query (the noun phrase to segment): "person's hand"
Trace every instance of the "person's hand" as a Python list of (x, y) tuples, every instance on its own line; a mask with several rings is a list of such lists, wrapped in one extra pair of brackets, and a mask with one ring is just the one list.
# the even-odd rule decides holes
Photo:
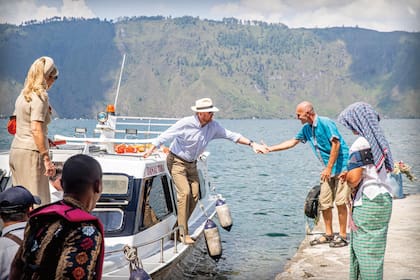
[(330, 179), (331, 175), (331, 169), (327, 167), (321, 172), (321, 181), (326, 181)]
[(56, 172), (56, 169), (54, 163), (48, 158), (46, 159), (44, 159), (44, 166), (46, 171), (45, 171), (44, 175), (48, 177), (54, 176)]
[(150, 148), (144, 153), (143, 157), (146, 158), (148, 157), (154, 152), (155, 148), (156, 147), (152, 147)]
[(261, 141), (261, 145), (263, 148), (263, 149), (262, 153), (266, 154), (270, 152), (271, 152), (271, 151), (266, 143), (262, 140)]
[(343, 171), (345, 172), (340, 173), (339, 178), (341, 182), (342, 182), (346, 181), (347, 171)]
[(269, 152), (269, 150), (267, 146), (268, 145), (265, 145), (262, 141), (262, 144), (259, 144), (255, 142), (252, 143), (252, 148), (255, 153), (257, 153), (264, 154)]

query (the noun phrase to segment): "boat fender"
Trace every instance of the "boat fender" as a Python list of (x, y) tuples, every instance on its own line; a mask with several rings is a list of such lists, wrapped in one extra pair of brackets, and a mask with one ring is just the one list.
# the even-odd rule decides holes
[(204, 234), (208, 251), (210, 257), (217, 261), (219, 260), (222, 254), (222, 247), (221, 240), (217, 225), (210, 219), (209, 218), (206, 222), (204, 229)]
[(228, 206), (225, 202), (225, 201), (219, 198), (216, 202), (216, 211), (220, 224), (224, 230), (230, 231), (233, 223), (232, 224), (232, 220), (230, 210)]

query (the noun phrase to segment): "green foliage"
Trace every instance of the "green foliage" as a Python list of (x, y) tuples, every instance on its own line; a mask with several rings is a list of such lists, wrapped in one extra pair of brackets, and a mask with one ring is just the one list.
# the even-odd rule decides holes
[(350, 103), (361, 100), (369, 102), (389, 117), (419, 117), (420, 64), (420, 34), (403, 32), (384, 33), (356, 28), (302, 29), (289, 29), (285, 25), (225, 18), (221, 21), (204, 20), (194, 17), (168, 18), (157, 16), (122, 18), (117, 22), (101, 21), (97, 19), (66, 19), (54, 18), (41, 23), (35, 22), (22, 26), (0, 25), (0, 72), (1, 76), (0, 83), (0, 115), (9, 115), (13, 109), (14, 100), (21, 89), (27, 71), (33, 60), (42, 55), (48, 55), (54, 58), (61, 74), (50, 93), (51, 102), (59, 117), (92, 117), (108, 103), (113, 103), (123, 54), (127, 56), (120, 91), (116, 112), (123, 114), (178, 117), (190, 114), (190, 107), (196, 99), (207, 96), (213, 98), (221, 111), (217, 116), (228, 118), (287, 118), (293, 116), (296, 104), (303, 100), (311, 100), (320, 114), (335, 116)]

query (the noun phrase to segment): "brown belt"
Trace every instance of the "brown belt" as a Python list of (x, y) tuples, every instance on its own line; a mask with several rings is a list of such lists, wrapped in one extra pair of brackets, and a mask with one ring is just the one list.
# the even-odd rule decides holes
[(171, 155), (176, 158), (186, 163), (191, 163), (189, 164), (196, 163), (196, 160), (191, 162), (184, 159), (180, 157), (172, 152), (170, 152)]

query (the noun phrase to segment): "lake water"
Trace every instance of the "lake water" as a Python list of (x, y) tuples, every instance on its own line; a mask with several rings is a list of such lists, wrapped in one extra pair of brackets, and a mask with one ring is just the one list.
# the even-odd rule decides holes
[[(217, 272), (216, 277), (213, 273), (211, 279), (274, 279), (276, 275), (282, 271), (285, 264), (295, 253), (305, 234), (306, 219), (303, 213), (303, 204), (308, 189), (318, 183), (321, 166), (313, 154), (309, 144), (301, 144), (290, 150), (262, 155), (255, 155), (248, 146), (239, 145), (223, 140), (215, 140), (207, 147), (211, 154), (209, 158), (209, 172), (213, 179), (213, 185), (225, 198), (230, 207), (234, 225), (229, 233), (220, 228), (223, 245), (223, 258), (211, 269)], [(382, 120), (382, 127), (389, 142), (395, 161), (402, 160), (411, 166), (414, 174), (420, 178), (420, 151), (418, 147), (420, 138), (420, 120), (405, 119)], [(275, 144), (293, 137), (301, 127), (300, 122), (296, 120), (218, 120), (223, 126), (256, 141), (263, 139), (267, 144)], [(91, 132), (95, 124), (94, 120), (54, 120), (49, 127), (50, 134), (73, 134), (74, 127), (86, 127)], [(403, 176), (404, 194), (420, 193), (419, 180), (413, 183)], [(0, 129), (0, 150), (9, 148), (11, 139), (6, 129)], [(339, 125), (340, 130), (349, 147), (356, 137), (351, 132)], [(6, 120), (0, 120), (0, 127), (6, 128)], [(209, 275), (205, 275), (193, 278), (209, 279)]]

